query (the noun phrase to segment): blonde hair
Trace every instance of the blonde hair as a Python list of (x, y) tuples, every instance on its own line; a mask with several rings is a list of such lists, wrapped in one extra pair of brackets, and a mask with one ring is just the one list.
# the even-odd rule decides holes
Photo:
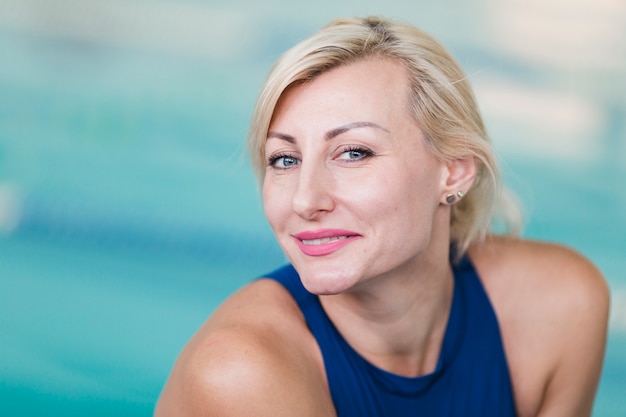
[[(431, 36), (411, 25), (376, 17), (333, 20), (321, 30), (288, 50), (276, 63), (270, 73), (259, 96), (252, 118), (249, 140), (249, 147), (252, 163), (259, 180), (263, 179), (266, 165), (264, 151), (266, 138), (276, 105), (286, 89), (293, 85), (309, 81), (334, 68), (369, 58), (391, 59), (401, 63), (407, 69), (410, 87), (410, 109), (423, 132), (427, 145), (435, 157), (444, 162), (470, 156), (476, 159), (477, 173), (473, 186), (466, 196), (451, 208), (450, 241), (459, 256), (475, 241), (485, 236), (492, 221), (499, 200), (503, 199), (495, 156), (472, 91), (463, 72), (452, 56)], [(514, 231), (520, 223), (517, 213), (510, 204), (501, 219), (506, 230)]]

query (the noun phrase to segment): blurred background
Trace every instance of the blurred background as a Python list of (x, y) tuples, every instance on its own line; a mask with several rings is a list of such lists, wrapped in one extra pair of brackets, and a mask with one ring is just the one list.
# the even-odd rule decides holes
[(0, 416), (148, 416), (181, 348), (221, 300), (243, 284), (285, 261), (264, 220), (258, 193), (243, 145), (254, 100), (270, 67), (279, 54), (335, 17), (376, 14), (406, 20), (432, 33), (454, 54), (469, 76), (502, 162), (507, 185), (519, 194), (526, 217), (524, 236), (565, 243), (585, 254), (601, 268), (611, 287), (613, 300), (607, 356), (594, 416), (626, 416), (626, 34), (626, 2), (619, 0), (486, 0), (399, 1), (318, 0), (314, 2), (176, 0), (0, 0)]

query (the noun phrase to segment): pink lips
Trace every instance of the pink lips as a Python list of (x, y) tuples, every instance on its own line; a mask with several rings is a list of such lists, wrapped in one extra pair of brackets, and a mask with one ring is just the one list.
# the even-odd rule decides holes
[(302, 232), (294, 235), (295, 241), (298, 246), (303, 253), (310, 256), (322, 256), (332, 254), (357, 239), (361, 238), (361, 235), (346, 230), (336, 229), (322, 229), (318, 230)]

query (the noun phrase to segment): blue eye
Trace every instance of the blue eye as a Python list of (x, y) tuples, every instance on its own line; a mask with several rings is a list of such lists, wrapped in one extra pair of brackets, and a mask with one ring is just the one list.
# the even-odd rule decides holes
[(275, 168), (280, 169), (287, 169), (299, 164), (299, 160), (292, 156), (278, 154), (280, 155), (275, 155), (268, 158), (268, 165)]
[(365, 159), (374, 155), (373, 152), (367, 149), (354, 147), (356, 148), (349, 148), (344, 150), (341, 154), (339, 159), (350, 161), (356, 161), (360, 160)]

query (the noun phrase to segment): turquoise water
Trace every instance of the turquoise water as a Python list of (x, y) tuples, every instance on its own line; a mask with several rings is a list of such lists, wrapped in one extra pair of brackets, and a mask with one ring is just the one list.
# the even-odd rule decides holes
[[(490, 131), (503, 161), (505, 179), (520, 197), (527, 215), (525, 236), (567, 243), (592, 259), (605, 274), (614, 295), (607, 357), (594, 416), (626, 416), (626, 218), (626, 195), (623, 180), (626, 176), (626, 61), (623, 31), (608, 29), (624, 27), (625, 8), (612, 10), (581, 1), (565, 15), (527, 2), (516, 6), (516, 13), (536, 25), (521, 42), (502, 25), (511, 16), (491, 2), (448, 1), (444, 7), (418, 2), (409, 8), (393, 1), (378, 9), (373, 3), (342, 3), (337, 10), (323, 2), (307, 13), (269, 2), (262, 7), (240, 2), (226, 9), (209, 2), (72, 2), (74, 15), (64, 14), (68, 1), (47, 2), (59, 7), (45, 9), (43, 1), (0, 3), (0, 363), (0, 416), (148, 416), (179, 350), (221, 300), (254, 277), (284, 261), (263, 218), (257, 190), (242, 148), (250, 111), (264, 75), (279, 52), (335, 15), (378, 13), (404, 17), (434, 33), (453, 51), (472, 79)], [(580, 21), (601, 24), (605, 38), (585, 50), (585, 43), (542, 32), (542, 39), (534, 37), (546, 19), (568, 33)], [(530, 19), (539, 12), (544, 20)]]

